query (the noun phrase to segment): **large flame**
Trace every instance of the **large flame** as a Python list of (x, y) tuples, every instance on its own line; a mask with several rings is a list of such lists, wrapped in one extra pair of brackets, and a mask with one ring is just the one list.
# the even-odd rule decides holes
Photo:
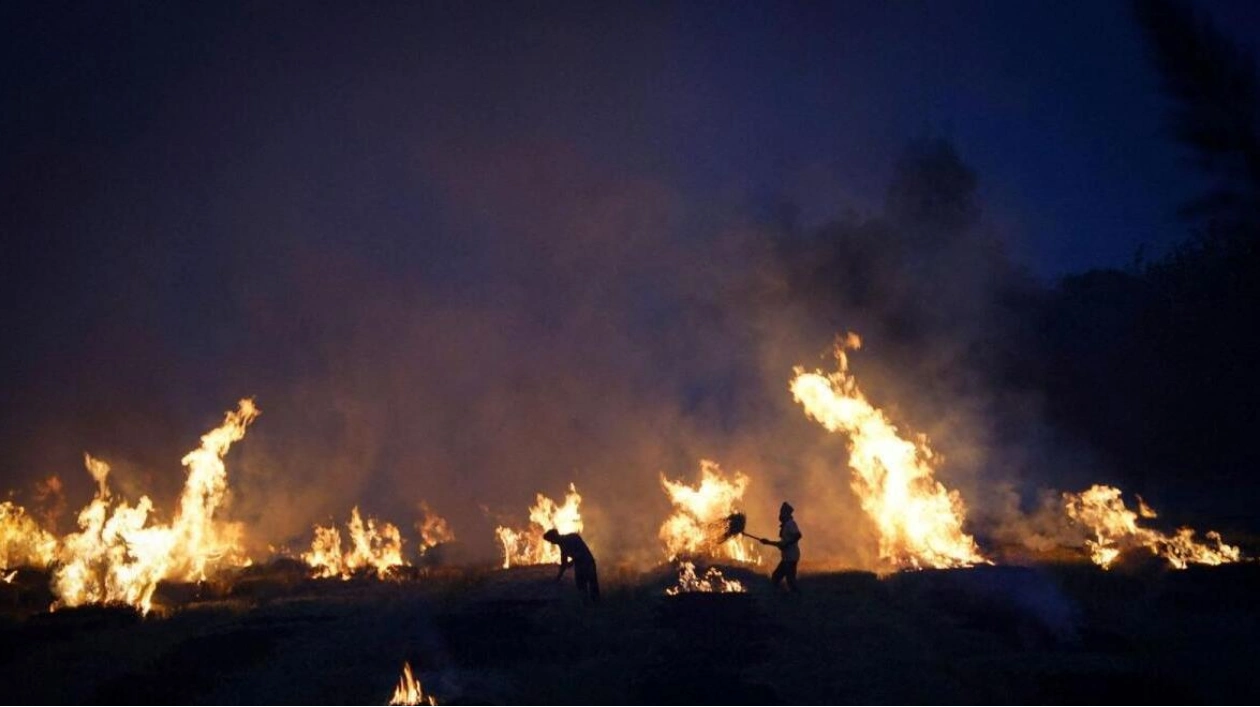
[(740, 581), (726, 579), (718, 568), (710, 566), (702, 576), (697, 576), (694, 563), (687, 561), (680, 563), (679, 580), (678, 584), (665, 590), (667, 595), (673, 596), (683, 593), (701, 592), (706, 593), (743, 593), (747, 591)]
[(24, 508), (9, 501), (0, 502), (0, 569), (23, 566), (46, 567), (52, 563), (55, 557), (57, 548), (57, 538), (45, 530), (28, 514)]
[(177, 512), (169, 525), (148, 523), (154, 503), (144, 495), (134, 507), (124, 501), (114, 506), (107, 483), (109, 465), (86, 454), (84, 464), (99, 486), (95, 497), (78, 515), (79, 532), (65, 536), (57, 556), (60, 564), (53, 577), (53, 593), (58, 597), (52, 608), (99, 603), (125, 603), (148, 613), (159, 580), (202, 581), (211, 568), (248, 565), (249, 561), (240, 548), (241, 525), (215, 520), (215, 514), (227, 497), (226, 469), (222, 460), (232, 443), (243, 438), (247, 426), (260, 414), (252, 400), (243, 399), (236, 411), (228, 412), (222, 425), (203, 436), (200, 447), (184, 457), (183, 462), (189, 471)]
[(1185, 569), (1190, 563), (1213, 565), (1237, 562), (1242, 558), (1238, 547), (1225, 544), (1218, 532), (1210, 531), (1205, 535), (1212, 545), (1194, 541), (1195, 530), (1183, 527), (1177, 530), (1175, 535), (1169, 536), (1157, 530), (1139, 527), (1137, 523), (1138, 518), (1154, 518), (1157, 514), (1139, 498), (1139, 512), (1128, 510), (1119, 488), (1101, 485), (1096, 485), (1078, 494), (1064, 493), (1065, 508), (1069, 517), (1087, 527), (1094, 537), (1085, 541), (1092, 560), (1104, 569), (1109, 568), (1126, 549), (1143, 548), (1165, 559), (1176, 569)]
[(867, 514), (872, 518), (879, 533), (879, 558), (895, 568), (938, 568), (963, 567), (986, 562), (972, 537), (962, 531), (965, 509), (959, 492), (947, 490), (934, 476), (934, 455), (923, 436), (913, 442), (903, 438), (882, 411), (868, 401), (849, 370), (845, 350), (860, 348), (860, 339), (852, 332), (842, 341), (838, 341), (835, 352), (839, 370), (829, 375), (796, 368), (790, 387), (795, 399), (803, 405), (806, 413), (830, 431), (846, 434), (852, 475), (851, 486)]
[(391, 699), (388, 705), (438, 705), (434, 696), (424, 694), (421, 684), (415, 679), (409, 663), (405, 661), (403, 673)]
[(536, 504), (530, 508), (530, 523), (527, 529), (516, 530), (502, 526), (496, 528), (496, 537), (503, 550), (505, 569), (515, 565), (530, 565), (559, 563), (561, 558), (559, 547), (543, 539), (543, 534), (552, 527), (562, 534), (582, 532), (583, 528), (579, 507), (582, 499), (576, 490), (575, 485), (571, 483), (562, 506), (540, 493), (536, 495)]
[(743, 562), (760, 563), (761, 558), (750, 541), (740, 536), (727, 538), (725, 520), (736, 512), (750, 479), (738, 470), (728, 480), (716, 462), (701, 460), (701, 481), (694, 488), (681, 481), (671, 481), (661, 475), (661, 483), (674, 507), (673, 513), (662, 524), (659, 533), (670, 561), (683, 557), (722, 557)]
[(420, 538), (422, 553), (440, 544), (454, 542), (455, 536), (446, 520), (431, 510), (427, 503), (422, 501), (420, 505), (421, 517), (414, 523), (414, 527)]
[(343, 551), (341, 535), (335, 526), (315, 526), (311, 550), (301, 555), (303, 561), (313, 568), (317, 577), (325, 578), (336, 577), (348, 579), (361, 570), (371, 571), (379, 578), (385, 578), (392, 568), (408, 565), (403, 557), (401, 533), (395, 525), (369, 517), (365, 524), (356, 505), (352, 510), (351, 518), (347, 525), (349, 547)]

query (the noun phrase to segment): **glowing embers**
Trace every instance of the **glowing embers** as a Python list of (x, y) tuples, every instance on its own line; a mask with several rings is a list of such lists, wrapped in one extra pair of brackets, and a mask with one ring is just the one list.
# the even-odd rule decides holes
[(584, 529), (579, 509), (582, 499), (576, 490), (575, 485), (570, 483), (563, 505), (559, 505), (541, 493), (536, 495), (536, 504), (530, 508), (530, 524), (526, 529), (516, 530), (502, 526), (496, 528), (496, 537), (504, 554), (503, 569), (515, 565), (530, 565), (560, 563), (560, 547), (543, 539), (543, 534), (554, 527), (560, 534), (579, 533)]
[(424, 694), (420, 682), (415, 679), (409, 662), (405, 662), (402, 675), (391, 699), (388, 705), (438, 705), (434, 696)]
[(227, 478), (223, 458), (233, 443), (243, 438), (246, 428), (260, 413), (251, 399), (241, 400), (236, 411), (227, 413), (223, 425), (203, 435), (200, 446), (181, 460), (189, 472), (179, 504), (171, 524), (149, 523), (153, 502), (144, 495), (135, 506), (113, 502), (106, 480), (111, 468), (105, 463), (85, 454), (85, 465), (99, 486), (95, 498), (77, 515), (80, 532), (67, 535), (60, 544), (52, 585), (57, 599), (52, 608), (90, 604), (126, 603), (148, 613), (154, 592), (160, 580), (203, 581), (211, 569), (246, 566), (250, 562), (241, 549), (242, 525), (216, 520), (215, 515), (227, 496)]
[(703, 575), (697, 575), (694, 563), (687, 561), (680, 563), (678, 584), (665, 590), (666, 595), (673, 596), (683, 593), (743, 593), (747, 591), (743, 584), (737, 580), (726, 579), (717, 567), (709, 567)]
[(365, 524), (357, 506), (352, 509), (350, 521), (346, 524), (348, 545), (343, 551), (341, 533), (333, 526), (315, 526), (311, 550), (301, 555), (302, 560), (314, 570), (316, 577), (323, 578), (339, 577), (348, 580), (358, 572), (369, 572), (380, 578), (385, 578), (395, 568), (408, 565), (403, 557), (401, 533), (395, 525), (369, 517)]
[(848, 368), (846, 349), (859, 349), (861, 340), (851, 332), (835, 349), (839, 369), (830, 375), (796, 368), (790, 387), (795, 399), (804, 406), (806, 414), (830, 431), (845, 434), (848, 443), (851, 486), (879, 533), (879, 558), (896, 568), (939, 568), (962, 567), (988, 562), (980, 552), (973, 537), (962, 530), (966, 510), (958, 492), (948, 490), (934, 478), (934, 455), (924, 436), (914, 441), (903, 438), (883, 412), (868, 401)]
[(737, 505), (742, 499), (749, 482), (747, 475), (737, 472), (728, 478), (714, 461), (701, 460), (701, 482), (693, 487), (681, 482), (670, 481), (662, 475), (661, 483), (675, 509), (659, 529), (659, 536), (664, 544), (668, 559), (672, 561), (681, 557), (703, 557), (724, 558), (756, 564), (762, 560), (750, 540), (740, 536), (726, 537), (727, 518), (736, 511)]
[(1211, 531), (1205, 534), (1211, 545), (1194, 541), (1195, 530), (1183, 527), (1177, 530), (1175, 535), (1170, 536), (1153, 529), (1138, 527), (1137, 518), (1153, 518), (1157, 515), (1139, 499), (1139, 508), (1137, 512), (1129, 510), (1124, 503), (1120, 489), (1102, 485), (1095, 485), (1080, 494), (1064, 493), (1065, 510), (1070, 518), (1086, 527), (1094, 537), (1085, 541), (1092, 560), (1106, 570), (1127, 550), (1142, 548), (1166, 560), (1175, 568), (1184, 569), (1190, 564), (1216, 565), (1237, 562), (1242, 558), (1238, 547), (1225, 544), (1218, 533)]

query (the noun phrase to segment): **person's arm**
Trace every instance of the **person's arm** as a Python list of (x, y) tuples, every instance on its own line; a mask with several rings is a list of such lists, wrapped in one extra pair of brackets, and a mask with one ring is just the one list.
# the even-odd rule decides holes
[(572, 557), (562, 551), (562, 556), (558, 574), (557, 575), (555, 581), (560, 581), (563, 577), (567, 569), (572, 563)]

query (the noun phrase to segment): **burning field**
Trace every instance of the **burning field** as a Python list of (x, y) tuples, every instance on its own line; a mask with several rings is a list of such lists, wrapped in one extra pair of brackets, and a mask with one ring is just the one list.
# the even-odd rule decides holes
[[(1019, 702), (1136, 699), (1211, 701), (1258, 695), (1250, 678), (1249, 658), (1259, 646), (1253, 597), (1260, 586), (1260, 565), (1217, 533), (1155, 528), (1156, 513), (1139, 497), (1130, 511), (1120, 489), (1104, 485), (1058, 495), (1024, 545), (1043, 549), (1033, 561), (1014, 562), (1001, 544), (987, 549), (969, 525), (965, 498), (936, 477), (938, 458), (926, 436), (905, 433), (865, 396), (847, 362), (861, 340), (852, 334), (838, 341), (834, 372), (796, 370), (788, 389), (807, 417), (843, 439), (848, 456), (833, 474), (857, 499), (875, 539), (872, 567), (827, 569), (812, 529), (826, 524), (826, 509), (806, 505), (802, 594), (784, 593), (766, 579), (779, 557), (771, 525), (746, 496), (763, 478), (702, 459), (695, 482), (659, 475), (664, 511), (652, 559), (604, 551), (617, 537), (583, 515), (601, 502), (570, 483), (561, 503), (539, 492), (523, 526), (508, 515), (493, 533), (501, 553), (498, 561), (463, 561), (442, 555), (460, 529), (420, 501), (419, 517), (401, 525), (350, 508), (345, 525), (312, 523), (307, 549), (252, 556), (245, 550), (250, 529), (229, 514), (229, 453), (261, 415), (253, 400), (243, 400), (183, 458), (184, 487), (173, 510), (164, 513), (147, 495), (131, 500), (111, 488), (109, 462), (84, 455), (96, 494), (76, 515), (76, 529), (59, 536), (41, 522), (40, 512), (7, 500), (0, 508), (0, 589), (6, 606), (4, 666), (12, 700), (38, 702), (255, 702), (436, 704), (446, 702), (614, 703), (619, 702)], [(542, 537), (550, 529), (585, 536), (598, 561), (604, 601), (582, 600), (558, 573), (560, 546)]]

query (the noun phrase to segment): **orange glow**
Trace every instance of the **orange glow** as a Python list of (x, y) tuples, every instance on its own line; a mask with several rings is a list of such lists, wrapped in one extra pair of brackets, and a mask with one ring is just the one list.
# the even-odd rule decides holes
[(455, 536), (446, 520), (431, 510), (427, 503), (422, 501), (420, 504), (421, 518), (414, 523), (414, 527), (421, 540), (422, 547), (421, 553), (437, 545), (454, 541)]
[(749, 482), (748, 477), (737, 471), (729, 479), (714, 461), (701, 460), (701, 482), (693, 487), (681, 481), (673, 482), (661, 475), (661, 483), (674, 507), (673, 513), (665, 520), (659, 531), (668, 559), (672, 561), (680, 557), (714, 557), (759, 564), (761, 559), (751, 540), (740, 536), (724, 539), (726, 517), (737, 511)]
[(1093, 536), (1085, 542), (1093, 561), (1104, 569), (1109, 569), (1124, 551), (1140, 548), (1165, 559), (1176, 569), (1185, 569), (1190, 563), (1215, 565), (1237, 562), (1242, 558), (1238, 547), (1225, 544), (1218, 532), (1210, 531), (1205, 535), (1211, 546), (1194, 540), (1195, 530), (1188, 528), (1179, 528), (1173, 536), (1136, 525), (1138, 518), (1154, 518), (1157, 514), (1139, 498), (1139, 511), (1135, 512), (1128, 509), (1122, 498), (1121, 490), (1111, 486), (1095, 485), (1079, 494), (1063, 493), (1066, 511), (1069, 517), (1089, 529)]
[(189, 472), (179, 506), (170, 525), (149, 523), (153, 502), (144, 495), (134, 507), (124, 501), (114, 505), (107, 483), (110, 468), (106, 463), (85, 454), (85, 466), (99, 486), (95, 497), (78, 515), (79, 532), (65, 536), (58, 551), (58, 567), (53, 576), (53, 591), (57, 598), (52, 608), (90, 604), (126, 603), (146, 613), (151, 609), (152, 596), (160, 580), (203, 581), (212, 568), (248, 566), (249, 561), (240, 548), (242, 526), (214, 518), (228, 493), (223, 458), (233, 443), (243, 438), (247, 426), (260, 414), (251, 399), (241, 400), (237, 410), (226, 414), (224, 424), (202, 436), (201, 446), (182, 459)]
[(301, 559), (314, 569), (317, 577), (323, 578), (338, 577), (347, 580), (360, 570), (370, 571), (379, 578), (385, 578), (393, 568), (408, 565), (403, 558), (401, 532), (392, 524), (369, 517), (365, 524), (357, 506), (352, 509), (351, 518), (347, 525), (348, 548), (342, 551), (342, 536), (335, 527), (314, 526), (314, 537), (310, 551), (302, 554)]
[(913, 441), (902, 437), (884, 413), (869, 402), (848, 369), (846, 350), (860, 348), (858, 335), (851, 333), (834, 349), (839, 368), (835, 373), (807, 372), (797, 366), (790, 388), (796, 401), (803, 405), (806, 413), (830, 431), (844, 434), (848, 443), (851, 487), (879, 532), (879, 558), (895, 569), (964, 567), (989, 562), (980, 552), (972, 536), (962, 531), (966, 510), (959, 492), (946, 489), (934, 476), (935, 457), (924, 436)]
[(415, 679), (409, 663), (405, 661), (403, 673), (391, 699), (388, 705), (436, 705), (438, 701), (431, 695), (425, 695), (419, 682)]
[(52, 563), (56, 555), (57, 539), (50, 533), (46, 531), (20, 506), (8, 501), (0, 502), (0, 569), (22, 566), (47, 567)]
[(582, 499), (576, 490), (575, 485), (571, 483), (563, 505), (559, 505), (541, 493), (536, 496), (536, 504), (530, 508), (530, 523), (528, 528), (516, 530), (502, 526), (496, 528), (496, 537), (504, 553), (503, 569), (515, 565), (531, 565), (560, 563), (559, 547), (544, 540), (542, 536), (549, 529), (554, 528), (562, 534), (579, 533), (584, 529), (579, 509)]
[(743, 593), (747, 591), (739, 580), (729, 580), (724, 577), (719, 569), (715, 567), (709, 567), (703, 576), (697, 576), (694, 563), (685, 561), (680, 564), (678, 584), (665, 590), (667, 595), (673, 596), (683, 593), (701, 592), (706, 593)]

